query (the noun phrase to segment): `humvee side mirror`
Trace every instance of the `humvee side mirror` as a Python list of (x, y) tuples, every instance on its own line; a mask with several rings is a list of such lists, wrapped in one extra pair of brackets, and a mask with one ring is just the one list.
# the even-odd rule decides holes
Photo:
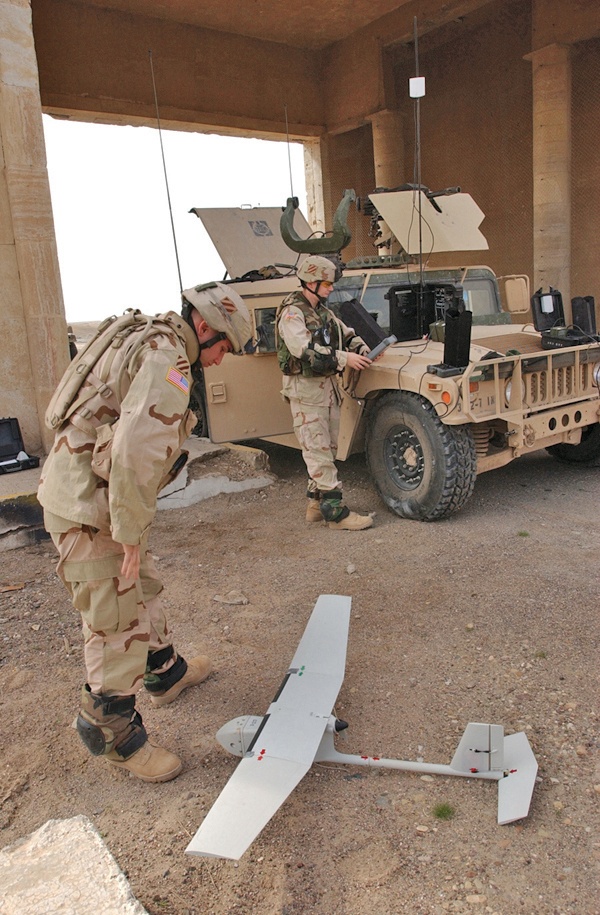
[(498, 278), (498, 282), (502, 283), (503, 293), (503, 298), (508, 312), (512, 314), (517, 313), (528, 313), (530, 306), (530, 291), (529, 278), (525, 275), (513, 275)]

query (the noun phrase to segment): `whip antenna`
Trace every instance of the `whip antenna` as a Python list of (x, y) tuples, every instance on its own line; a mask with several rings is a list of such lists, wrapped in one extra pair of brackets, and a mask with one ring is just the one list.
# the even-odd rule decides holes
[(284, 105), (287, 144), (288, 156), (289, 171), (290, 177), (290, 183), (291, 197), (294, 197), (292, 172), (291, 155), (289, 133), (288, 124), (288, 120), (287, 105)]
[(150, 49), (149, 55), (156, 115), (163, 167), (168, 204), (171, 224), (175, 255), (179, 280), (179, 284), (180, 292), (183, 292), (183, 288), (179, 258), (173, 217), (166, 164), (163, 143), (156, 86), (153, 63), (152, 51)]

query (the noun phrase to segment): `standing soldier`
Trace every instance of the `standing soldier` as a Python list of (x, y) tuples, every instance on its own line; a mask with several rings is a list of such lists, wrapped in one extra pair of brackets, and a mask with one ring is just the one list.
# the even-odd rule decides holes
[(346, 366), (359, 371), (371, 364), (366, 354), (370, 350), (362, 338), (340, 321), (325, 304), (332, 290), (336, 272), (334, 264), (325, 257), (310, 254), (296, 271), (302, 287), (285, 298), (277, 312), (277, 323), (279, 338), (278, 360), (284, 376), (282, 395), (291, 405), (294, 429), (301, 447), (309, 478), (306, 520), (310, 522), (326, 521), (329, 528), (341, 530), (362, 530), (372, 526), (372, 518), (349, 510), (343, 501), (342, 490), (335, 463), (339, 428), (340, 398), (336, 377)]
[(133, 312), (120, 319), (112, 319), (88, 347), (73, 360), (48, 408), (47, 421), (56, 431), (55, 443), (43, 467), (38, 496), (44, 510), (44, 523), (59, 553), (57, 571), (82, 617), (87, 678), (76, 728), (88, 751), (148, 782), (163, 782), (178, 776), (183, 764), (172, 752), (150, 743), (140, 715), (135, 708), (135, 695), (143, 684), (156, 707), (172, 703), (184, 689), (204, 681), (213, 667), (205, 655), (186, 662), (175, 650), (160, 596), (163, 589), (148, 548), (148, 530), (155, 514), (158, 491), (175, 477), (188, 456), (180, 449), (197, 420), (188, 407), (192, 378), (191, 368), (198, 360), (203, 367), (220, 363), (227, 352), (241, 353), (250, 336), (249, 312), (239, 296), (220, 283), (185, 291), (183, 317), (171, 312), (152, 318)]

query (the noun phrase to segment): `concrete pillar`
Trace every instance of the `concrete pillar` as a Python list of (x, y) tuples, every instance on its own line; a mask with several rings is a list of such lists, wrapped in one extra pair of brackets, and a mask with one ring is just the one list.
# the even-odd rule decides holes
[(553, 44), (527, 55), (533, 66), (533, 204), (534, 260), (533, 288), (553, 286), (562, 292), (566, 322), (570, 322), (571, 254), (571, 68), (569, 47)]
[(392, 188), (405, 182), (404, 171), (404, 140), (402, 116), (399, 111), (386, 109), (369, 116), (372, 130), (375, 176), (376, 186)]
[(26, 451), (38, 455), (47, 452), (53, 437), (44, 427), (43, 418), (48, 401), (68, 361), (68, 344), (47, 172), (37, 65), (33, 40), (31, 10), (29, 0), (0, 0), (0, 314), (1, 318), (0, 353), (2, 380), (0, 387), (0, 417), (16, 417), (19, 421)]
[[(396, 110), (384, 109), (369, 117), (372, 130), (374, 168), (376, 188), (393, 188), (405, 182), (404, 173), (404, 143), (402, 115)], [(378, 224), (382, 234), (375, 244), (379, 255), (392, 254), (393, 233), (382, 219)]]
[(304, 156), (307, 202), (308, 211), (306, 215), (307, 220), (313, 231), (324, 232), (326, 227), (325, 210), (324, 179), (324, 171), (327, 164), (327, 158), (326, 141), (320, 138), (312, 140), (305, 140), (303, 144), (304, 148)]

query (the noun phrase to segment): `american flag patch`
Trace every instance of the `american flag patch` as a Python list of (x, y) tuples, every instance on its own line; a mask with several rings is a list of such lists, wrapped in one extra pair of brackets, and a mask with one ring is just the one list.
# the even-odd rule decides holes
[(167, 381), (187, 394), (189, 393), (189, 383), (186, 377), (183, 375), (172, 366), (168, 371), (166, 377)]

